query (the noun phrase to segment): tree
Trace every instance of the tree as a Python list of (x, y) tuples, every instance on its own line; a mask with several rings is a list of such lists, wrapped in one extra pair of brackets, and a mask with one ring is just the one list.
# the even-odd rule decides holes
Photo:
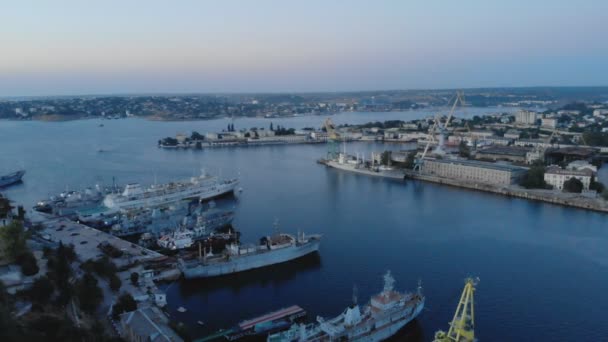
[(112, 317), (116, 320), (120, 314), (133, 311), (137, 309), (137, 303), (130, 293), (124, 293), (119, 296), (117, 301), (112, 308)]
[(54, 292), (54, 286), (50, 279), (46, 276), (43, 276), (36, 279), (32, 285), (32, 286), (28, 292), (29, 296), (32, 301), (42, 305), (48, 304)]
[(459, 156), (465, 158), (470, 158), (470, 148), (469, 148), (464, 140), (462, 140), (459, 145)]
[(416, 151), (411, 151), (413, 152), (408, 153), (404, 166), (405, 168), (409, 169), (413, 169), (415, 165), (415, 163)]
[(131, 283), (135, 286), (137, 286), (139, 282), (139, 274), (136, 272), (132, 272), (130, 276)]
[(391, 155), (391, 151), (383, 151), (381, 155), (381, 164), (386, 165), (390, 165)]
[(87, 272), (78, 282), (76, 286), (76, 293), (78, 297), (80, 308), (84, 311), (89, 313), (93, 313), (97, 308), (103, 299), (103, 293), (101, 289), (98, 285), (98, 281), (91, 273)]
[(37, 264), (37, 261), (35, 257), (32, 252), (28, 250), (19, 255), (16, 259), (17, 264), (21, 266), (22, 273), (27, 276), (31, 276), (36, 274), (39, 272), (39, 268)]
[(578, 179), (573, 177), (563, 183), (563, 189), (565, 192), (576, 193), (581, 193), (583, 189), (583, 183)]
[(120, 288), (122, 284), (122, 283), (119, 277), (115, 274), (114, 274), (109, 277), (109, 283), (110, 287), (113, 292), (117, 292)]
[(524, 177), (523, 176), (520, 182), (520, 185), (526, 188), (542, 188), (546, 189), (551, 187), (545, 182), (544, 178), (545, 168), (542, 161), (535, 161)]
[(596, 192), (601, 194), (605, 189), (605, 187), (603, 183), (597, 181), (595, 177), (592, 177), (591, 180), (589, 188), (592, 190), (596, 191)]
[(20, 255), (27, 251), (26, 241), (27, 237), (25, 232), (23, 228), (23, 224), (18, 221), (12, 221), (10, 224), (0, 229), (0, 241), (2, 252), (2, 256), (10, 260), (14, 260)]

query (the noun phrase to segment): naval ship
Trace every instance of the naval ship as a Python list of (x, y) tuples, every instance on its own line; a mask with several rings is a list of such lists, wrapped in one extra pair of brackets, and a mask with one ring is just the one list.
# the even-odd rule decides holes
[(119, 194), (108, 194), (103, 201), (103, 205), (107, 208), (111, 210), (131, 209), (135, 208), (160, 206), (176, 202), (187, 199), (194, 199), (205, 200), (229, 193), (234, 191), (238, 183), (238, 179), (221, 180), (214, 176), (209, 176), (203, 171), (200, 176), (191, 178), (187, 180), (180, 181), (159, 185), (153, 185), (146, 188), (138, 183), (132, 183), (126, 185), (123, 192)]
[(20, 170), (6, 175), (0, 176), (0, 188), (8, 186), (16, 183), (21, 182), (23, 176), (24, 176), (25, 172), (24, 170)]
[(218, 255), (214, 255), (210, 252), (205, 251), (204, 255), (199, 255), (199, 258), (194, 260), (186, 260), (180, 259), (179, 263), (179, 267), (186, 279), (205, 278), (226, 275), (258, 268), (274, 265), (296, 259), (312, 253), (318, 252), (321, 236), (317, 234), (313, 235), (298, 234), (297, 237), (288, 234), (278, 233), (272, 236), (264, 237), (260, 240), (260, 244), (256, 246), (244, 246), (233, 243), (227, 246), (225, 251)]
[(293, 325), (289, 330), (267, 336), (267, 342), (326, 342), (343, 341), (376, 342), (385, 340), (393, 336), (408, 323), (417, 317), (424, 308), (425, 298), (422, 293), (420, 284), (416, 293), (406, 294), (394, 290), (395, 281), (389, 270), (384, 276), (384, 287), (383, 291), (372, 297), (369, 303), (361, 307), (356, 302), (356, 294), (352, 305), (345, 309), (343, 313), (334, 318), (328, 319), (317, 317), (317, 323), (308, 325)]

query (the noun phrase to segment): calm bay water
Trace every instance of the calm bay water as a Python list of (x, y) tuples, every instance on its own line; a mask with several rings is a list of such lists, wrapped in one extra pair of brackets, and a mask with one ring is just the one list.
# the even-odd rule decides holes
[[(220, 206), (235, 206), (237, 214), (234, 225), (243, 232), (242, 240), (252, 242), (271, 232), (274, 219), (278, 218), (284, 231), (294, 233), (298, 230), (324, 234), (320, 255), (277, 267), (214, 280), (178, 282), (166, 286), (170, 312), (175, 319), (187, 323), (199, 334), (232, 325), (243, 319), (294, 304), (302, 306), (313, 316), (335, 316), (350, 303), (353, 285), (358, 286), (360, 302), (382, 289), (381, 275), (388, 269), (392, 270), (399, 289), (414, 290), (420, 278), (427, 296), (427, 310), (399, 336), (398, 340), (429, 341), (436, 329), (446, 329), (455, 309), (465, 276), (477, 276), (481, 279), (476, 296), (477, 336), (486, 341), (605, 340), (608, 333), (608, 230), (607, 215), (424, 183), (391, 181), (338, 172), (317, 164), (315, 160), (325, 154), (325, 145), (273, 146), (195, 151), (163, 150), (156, 147), (156, 140), (180, 132), (222, 130), (229, 120), (190, 122), (152, 122), (134, 119), (107, 121), (91, 120), (55, 123), (0, 121), (0, 172), (26, 167), (25, 182), (4, 192), (17, 202), (30, 207), (39, 199), (69, 187), (78, 188), (102, 181), (109, 184), (114, 176), (119, 183), (138, 181), (144, 183), (161, 182), (194, 175), (201, 166), (214, 173), (240, 177), (244, 191), (235, 201), (222, 200)], [(333, 116), (336, 123), (358, 123), (427, 116), (425, 112), (401, 113), (348, 113)], [(285, 127), (320, 127), (323, 116), (271, 120)], [(400, 149), (400, 145), (353, 143), (347, 149), (367, 153), (387, 148)], [(270, 119), (241, 119), (235, 121), (236, 128), (268, 127)], [(188, 308), (186, 313), (176, 312), (179, 305)], [(199, 320), (205, 322), (204, 328), (195, 323)], [(100, 147), (109, 152), (98, 153)]]

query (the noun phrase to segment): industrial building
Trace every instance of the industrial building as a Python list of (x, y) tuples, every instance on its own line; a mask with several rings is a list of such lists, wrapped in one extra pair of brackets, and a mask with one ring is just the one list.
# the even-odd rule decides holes
[(421, 169), (422, 173), (442, 177), (470, 182), (476, 182), (501, 186), (507, 186), (517, 182), (527, 171), (527, 168), (509, 165), (478, 161), (464, 160), (436, 159), (425, 159)]
[(476, 159), (488, 160), (497, 161), (501, 160), (514, 162), (523, 164), (526, 163), (526, 156), (529, 151), (531, 151), (531, 148), (512, 146), (492, 146), (487, 148), (480, 150), (476, 152)]

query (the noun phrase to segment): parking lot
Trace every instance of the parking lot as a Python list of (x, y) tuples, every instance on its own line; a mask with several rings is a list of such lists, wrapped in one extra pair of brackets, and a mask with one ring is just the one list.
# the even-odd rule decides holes
[(141, 261), (154, 258), (161, 257), (162, 255), (125, 240), (123, 240), (112, 235), (66, 219), (59, 218), (48, 220), (44, 223), (45, 229), (40, 233), (44, 239), (55, 242), (61, 242), (64, 244), (73, 244), (76, 253), (82, 261), (98, 257), (104, 254), (98, 247), (101, 243), (108, 243), (124, 253), (123, 256), (114, 260), (119, 267), (125, 264), (131, 263), (137, 260)]

